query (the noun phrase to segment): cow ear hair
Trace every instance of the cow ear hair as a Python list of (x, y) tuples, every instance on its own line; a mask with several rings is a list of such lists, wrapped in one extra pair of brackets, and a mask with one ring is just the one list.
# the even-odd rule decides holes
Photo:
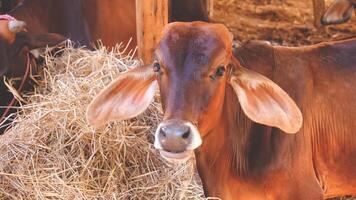
[(298, 132), (302, 125), (303, 118), (301, 112), (296, 104), (288, 94), (275, 83), (261, 74), (242, 67), (235, 58), (233, 64), (232, 72), (229, 79), (229, 82), (233, 88), (244, 113), (253, 121), (262, 124), (279, 128), (285, 132), (290, 134)]
[(86, 116), (88, 122), (95, 127), (101, 126), (111, 121), (118, 120), (123, 120), (135, 117), (144, 111), (150, 104), (152, 102), (158, 85), (153, 71), (151, 66), (142, 66), (144, 67), (139, 67), (121, 74), (110, 84), (99, 93), (92, 101), (87, 109)]

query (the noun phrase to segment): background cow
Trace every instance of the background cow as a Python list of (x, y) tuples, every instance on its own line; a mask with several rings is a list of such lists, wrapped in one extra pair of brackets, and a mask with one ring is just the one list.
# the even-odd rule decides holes
[(356, 0), (334, 0), (334, 2), (330, 5), (321, 19), (321, 23), (324, 25), (338, 24), (346, 22), (351, 18), (353, 12), (356, 7)]
[(15, 104), (16, 100), (5, 85), (3, 81), (5, 76), (8, 77), (17, 77), (22, 76), (20, 83), (15, 86), (17, 88), (21, 91), (22, 90), (30, 87), (28, 78), (35, 69), (30, 67), (33, 63), (33, 56), (28, 53), (33, 49), (42, 48), (48, 46), (53, 46), (65, 40), (61, 35), (49, 33), (32, 35), (25, 31), (25, 23), (23, 22), (12, 19), (8, 20), (9, 16), (0, 16), (0, 98), (0, 134), (4, 131), (7, 126), (7, 121), (3, 120), (8, 117), (13, 112), (17, 109), (12, 108)]
[[(83, 46), (92, 47), (93, 43), (100, 39), (104, 45), (111, 47), (115, 46), (118, 42), (126, 42), (133, 38), (128, 49), (133, 49), (137, 46), (136, 37), (136, 26), (135, 1), (119, 0), (102, 1), (96, 0), (25, 0), (7, 14), (26, 23), (27, 32), (22, 32), (25, 27), (25, 23), (17, 32), (12, 33), (8, 31), (6, 20), (0, 21), (0, 25), (3, 24), (0, 34), (0, 42), (3, 46), (0, 52), (0, 76), (2, 80), (4, 73), (8, 76), (21, 76), (25, 74), (26, 64), (26, 57), (30, 50), (37, 47), (56, 44), (60, 41), (59, 37), (48, 33), (55, 33), (65, 36), (74, 42), (78, 46)], [(171, 21), (179, 20), (183, 21), (202, 20), (208, 20), (206, 9), (206, 4), (204, 0), (185, 1), (177, 0), (171, 0)], [(0, 124), (3, 124), (2, 119), (7, 116), (1, 117), (6, 107), (13, 98), (12, 94), (8, 91), (1, 79), (0, 88), (0, 93), (1, 97), (0, 104)], [(30, 44), (34, 38), (41, 39), (41, 45), (36, 45)], [(4, 127), (0, 126), (0, 133), (4, 132)]]
[(297, 48), (272, 46), (264, 42), (244, 44), (236, 50), (237, 60), (232, 55), (232, 34), (222, 25), (196, 22), (194, 23), (172, 23), (165, 28), (162, 38), (156, 49), (156, 62), (152, 65), (137, 68), (121, 75), (94, 99), (87, 110), (87, 117), (90, 124), (99, 126), (113, 120), (124, 120), (135, 116), (144, 111), (152, 100), (157, 86), (159, 86), (164, 114), (163, 120), (157, 129), (155, 136), (155, 146), (166, 159), (185, 162), (195, 150), (198, 168), (207, 196), (215, 196), (225, 199), (319, 199), (348, 194), (356, 194), (356, 136), (353, 132), (356, 128), (356, 96), (354, 88), (356, 84), (356, 59), (355, 55), (356, 40), (354, 39)]
[[(100, 39), (105, 46), (111, 47), (122, 41), (127, 41), (131, 38), (134, 38), (131, 47), (136, 47), (136, 16), (135, 1), (117, 0), (109, 1), (87, 0), (64, 0), (60, 1), (52, 0), (26, 0), (8, 14), (19, 20), (26, 21), (28, 32), (33, 33), (45, 33), (49, 32), (61, 34), (82, 45), (90, 46), (92, 42), (96, 41)], [(196, 20), (205, 21), (209, 20), (207, 14), (205, 0), (184, 1), (180, 0), (170, 0), (171, 10), (170, 21), (194, 21)]]

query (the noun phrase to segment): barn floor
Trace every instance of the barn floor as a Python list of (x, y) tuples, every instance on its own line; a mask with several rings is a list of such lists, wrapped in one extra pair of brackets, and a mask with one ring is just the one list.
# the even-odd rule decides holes
[[(356, 16), (353, 16), (351, 21), (343, 25), (329, 26), (321, 30), (316, 30), (313, 25), (312, 0), (214, 0), (214, 10), (213, 19), (218, 22), (221, 22), (228, 26), (233, 33), (236, 40), (243, 41), (254, 39), (268, 40), (281, 44), (291, 46), (297, 46), (318, 43), (322, 41), (328, 41), (352, 36), (356, 36)], [(330, 4), (331, 0), (326, 0), (326, 7)]]

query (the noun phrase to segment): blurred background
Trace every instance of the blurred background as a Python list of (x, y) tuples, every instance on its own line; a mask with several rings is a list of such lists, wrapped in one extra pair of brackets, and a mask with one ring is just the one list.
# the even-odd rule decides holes
[[(313, 4), (313, 0), (214, 0), (213, 18), (214, 21), (223, 23), (228, 26), (234, 35), (235, 39), (242, 41), (257, 39), (266, 40), (289, 46), (297, 46), (316, 43), (323, 41), (327, 41), (349, 37), (356, 35), (356, 17), (352, 17), (351, 21), (346, 24), (323, 27), (317, 30), (314, 25)], [(22, 0), (0, 0), (0, 12), (5, 13), (11, 9)], [(325, 0), (325, 9), (329, 6), (332, 0)]]
[[(349, 37), (356, 35), (356, 17), (352, 17), (352, 20), (342, 25), (327, 26), (318, 30), (314, 27), (313, 6), (312, 0), (214, 0), (214, 8), (213, 19), (228, 26), (237, 40), (244, 41), (254, 39), (259, 39), (273, 41), (284, 45), (293, 46), (297, 46), (316, 43), (323, 41), (327, 41)], [(329, 6), (332, 0), (325, 0), (325, 9)]]

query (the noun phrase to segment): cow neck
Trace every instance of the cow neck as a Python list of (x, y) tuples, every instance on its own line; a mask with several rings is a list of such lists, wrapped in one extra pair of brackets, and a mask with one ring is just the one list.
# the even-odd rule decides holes
[(246, 178), (250, 176), (257, 175), (256, 173), (261, 172), (261, 168), (269, 166), (267, 165), (273, 157), (273, 148), (272, 133), (274, 129), (253, 122), (244, 114), (242, 109), (239, 104), (237, 97), (230, 85), (227, 85), (224, 106), (221, 119), (218, 126), (216, 127), (203, 138), (203, 144), (197, 154), (197, 159), (199, 171), (204, 174), (209, 174), (212, 176), (218, 177), (218, 179), (230, 179), (232, 173), (235, 177)]
[(228, 152), (229, 152), (231, 165), (231, 170), (234, 175), (244, 177), (252, 174), (256, 171), (261, 171), (260, 168), (266, 165), (270, 160), (272, 151), (272, 128), (253, 122), (246, 116), (241, 107), (234, 91), (229, 85), (226, 92), (226, 96), (224, 108), (224, 119), (226, 119), (225, 130), (226, 140), (224, 145)]

